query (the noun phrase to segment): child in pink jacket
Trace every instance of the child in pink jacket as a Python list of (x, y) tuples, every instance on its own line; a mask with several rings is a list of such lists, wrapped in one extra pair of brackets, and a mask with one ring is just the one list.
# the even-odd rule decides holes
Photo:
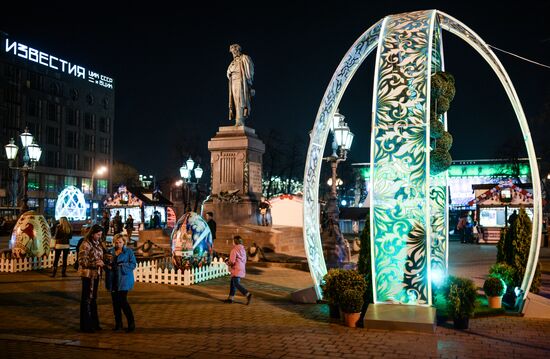
[(237, 235), (233, 239), (234, 245), (230, 253), (230, 256), (227, 263), (230, 268), (231, 278), (229, 297), (224, 301), (227, 303), (233, 303), (235, 294), (237, 289), (244, 295), (246, 296), (247, 300), (246, 305), (250, 304), (252, 294), (244, 287), (240, 283), (240, 279), (245, 277), (246, 273), (246, 269), (245, 269), (247, 258), (246, 250), (243, 244), (243, 239)]

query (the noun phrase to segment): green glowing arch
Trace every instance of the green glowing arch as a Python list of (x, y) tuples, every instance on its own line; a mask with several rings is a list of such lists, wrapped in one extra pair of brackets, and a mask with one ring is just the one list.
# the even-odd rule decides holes
[[(511, 102), (519, 122), (528, 153), (532, 178), (539, 179), (535, 152), (527, 122), (520, 102), (513, 85), (500, 61), (478, 35), (456, 19), (438, 10), (428, 10), (387, 16), (368, 29), (350, 48), (334, 73), (321, 102), (310, 138), (304, 177), (304, 243), (310, 269), (318, 298), (323, 296), (319, 285), (327, 270), (323, 256), (319, 228), (318, 188), (322, 157), (329, 131), (329, 124), (352, 77), (368, 55), (377, 47), (377, 55), (373, 108), (373, 128), (371, 146), (371, 178), (373, 182), (371, 201), (371, 235), (373, 258), (375, 302), (397, 302), (407, 304), (431, 305), (431, 271), (434, 266), (447, 270), (447, 220), (444, 216), (447, 211), (446, 174), (435, 177), (429, 175), (429, 104), (430, 73), (443, 68), (441, 30), (446, 30), (466, 41), (488, 62), (499, 78)], [(533, 180), (534, 210), (532, 239), (526, 272), (521, 286), (526, 297), (534, 275), (541, 241), (541, 188), (538, 180)], [(401, 75), (397, 79), (406, 79), (407, 103), (395, 104), (400, 100), (398, 84), (394, 84), (386, 77), (396, 70)], [(409, 211), (410, 216), (397, 216), (389, 211), (386, 201), (398, 197), (397, 190), (403, 200), (394, 203), (400, 211)], [(390, 136), (400, 136), (406, 146), (387, 146)], [(380, 250), (391, 245), (396, 247), (390, 251), (396, 258), (390, 258)], [(396, 179), (402, 183), (395, 188), (386, 188)], [(416, 69), (403, 69), (404, 65), (411, 64), (419, 65)], [(426, 218), (435, 218), (440, 221), (436, 225)], [(414, 175), (402, 175), (413, 168)], [(398, 107), (404, 113), (391, 113)], [(386, 263), (390, 269), (380, 272)], [(415, 191), (403, 193), (403, 188)], [(441, 119), (446, 126), (446, 117)]]

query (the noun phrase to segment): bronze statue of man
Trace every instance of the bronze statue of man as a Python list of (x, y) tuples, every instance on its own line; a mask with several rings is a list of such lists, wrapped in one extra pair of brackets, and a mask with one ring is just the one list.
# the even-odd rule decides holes
[(234, 57), (227, 70), (227, 77), (229, 81), (229, 120), (235, 120), (235, 126), (244, 126), (246, 119), (250, 116), (251, 110), (251, 98), (256, 93), (252, 87), (254, 72), (254, 66), (250, 57), (242, 53), (241, 45), (236, 44), (231, 44), (229, 50)]

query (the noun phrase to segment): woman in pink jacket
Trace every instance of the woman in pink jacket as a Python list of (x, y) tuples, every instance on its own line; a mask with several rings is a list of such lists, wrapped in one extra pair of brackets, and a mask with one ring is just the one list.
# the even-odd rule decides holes
[(250, 304), (252, 294), (244, 287), (240, 283), (240, 279), (245, 277), (246, 273), (246, 269), (245, 269), (247, 258), (246, 250), (243, 244), (243, 239), (237, 235), (233, 239), (234, 245), (230, 253), (230, 256), (227, 263), (230, 268), (231, 278), (229, 298), (224, 301), (227, 303), (233, 303), (237, 288), (247, 299), (246, 305)]

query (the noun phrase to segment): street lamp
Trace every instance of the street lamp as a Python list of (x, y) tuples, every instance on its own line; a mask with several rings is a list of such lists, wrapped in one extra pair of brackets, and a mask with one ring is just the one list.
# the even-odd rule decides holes
[[(330, 123), (330, 128), (333, 135), (332, 149), (333, 151), (329, 157), (323, 158), (325, 161), (330, 162), (331, 168), (331, 177), (327, 183), (331, 188), (327, 209), (329, 224), (334, 231), (329, 230), (329, 233), (333, 233), (335, 237), (333, 241), (326, 243), (329, 266), (340, 266), (342, 259), (337, 253), (347, 253), (347, 261), (349, 261), (351, 256), (349, 250), (349, 246), (341, 233), (339, 229), (339, 213), (337, 201), (337, 186), (342, 185), (342, 180), (337, 178), (337, 168), (339, 163), (347, 160), (347, 154), (351, 147), (354, 138), (354, 134), (350, 130), (348, 126), (344, 120), (345, 116), (341, 115), (338, 109)], [(337, 247), (344, 245), (345, 252)]]
[(95, 221), (93, 205), (94, 193), (94, 182), (96, 175), (99, 176), (103, 176), (108, 170), (106, 166), (103, 165), (99, 167), (92, 173), (90, 190), (91, 194), (90, 195), (90, 214), (92, 221)]
[[(189, 190), (189, 185), (194, 184), (198, 188), (198, 184), (203, 173), (203, 170), (198, 163), (196, 168), (194, 168), (195, 162), (190, 156), (187, 161), (180, 168), (180, 175), (186, 188), (186, 201), (185, 206), (186, 212), (190, 211)], [(198, 192), (195, 203), (195, 211), (197, 210), (198, 200)], [(196, 178), (196, 182), (192, 182), (192, 172)]]
[(5, 147), (6, 155), (9, 161), (9, 169), (19, 170), (23, 175), (23, 195), (21, 207), (21, 214), (29, 210), (28, 203), (28, 172), (34, 170), (36, 165), (40, 159), (42, 152), (40, 146), (33, 141), (34, 139), (32, 135), (27, 128), (20, 136), (23, 147), (23, 167), (18, 167), (13, 165), (16, 159), (19, 149), (13, 138), (10, 141)]

